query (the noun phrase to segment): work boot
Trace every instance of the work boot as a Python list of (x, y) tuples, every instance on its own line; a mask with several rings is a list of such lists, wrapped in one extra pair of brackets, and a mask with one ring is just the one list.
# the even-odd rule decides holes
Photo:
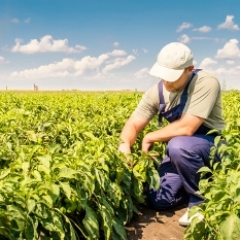
[(197, 217), (199, 222), (203, 220), (204, 218), (204, 216), (200, 213), (198, 213), (198, 212), (194, 214), (190, 217), (189, 218), (189, 213), (190, 209), (188, 207), (187, 210), (184, 214), (179, 220), (179, 224), (182, 226), (188, 226), (192, 221), (195, 217)]

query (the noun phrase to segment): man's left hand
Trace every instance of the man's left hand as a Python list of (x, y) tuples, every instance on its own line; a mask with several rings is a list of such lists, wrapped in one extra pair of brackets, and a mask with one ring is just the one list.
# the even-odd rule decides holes
[(143, 138), (142, 143), (142, 151), (144, 152), (148, 152), (151, 147), (152, 145), (153, 147), (153, 142), (152, 142), (148, 139), (147, 135)]

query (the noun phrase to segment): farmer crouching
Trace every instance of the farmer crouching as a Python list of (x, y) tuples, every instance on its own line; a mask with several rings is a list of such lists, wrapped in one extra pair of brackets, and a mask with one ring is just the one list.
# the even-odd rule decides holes
[(160, 188), (156, 191), (150, 187), (148, 194), (150, 204), (157, 210), (162, 210), (172, 208), (188, 200), (188, 210), (179, 220), (179, 224), (185, 226), (189, 225), (194, 216), (188, 219), (189, 208), (198, 205), (204, 201), (203, 197), (195, 193), (199, 190), (198, 185), (200, 177), (197, 171), (202, 167), (209, 164), (209, 160), (210, 149), (213, 145), (216, 134), (207, 134), (212, 128), (221, 131), (225, 125), (222, 115), (221, 91), (219, 82), (215, 75), (204, 70), (199, 69), (195, 70), (193, 64), (193, 55), (190, 49), (184, 44), (177, 42), (172, 42), (163, 47), (158, 55), (157, 61), (151, 69), (150, 74), (159, 78), (158, 82), (145, 92), (140, 102), (135, 110), (127, 121), (121, 133), (121, 142), (119, 146), (119, 151), (126, 154), (132, 153), (130, 147), (133, 145), (138, 135), (155, 115), (159, 113), (159, 120), (160, 126), (163, 117), (170, 123), (166, 126), (145, 135), (142, 141), (142, 151), (148, 152), (154, 142), (167, 142), (167, 148), (166, 155), (158, 169), (161, 180)]

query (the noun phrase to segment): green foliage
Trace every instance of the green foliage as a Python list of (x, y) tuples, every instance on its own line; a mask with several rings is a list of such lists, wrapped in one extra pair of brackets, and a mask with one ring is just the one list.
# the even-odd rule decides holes
[[(146, 182), (156, 188), (159, 188), (159, 177), (155, 167), (159, 162), (159, 158), (143, 154), (140, 150), (143, 136), (148, 132), (157, 129), (157, 119), (151, 122), (139, 135), (136, 143), (132, 148), (132, 154), (127, 157), (117, 151), (120, 133), (125, 122), (130, 115), (140, 99), (141, 94), (136, 93), (97, 93), (93, 94), (81, 93), (61, 93), (49, 94), (45, 93), (17, 94), (1, 93), (0, 98), (0, 167), (0, 239), (34, 239), (38, 240), (53, 239), (75, 240), (82, 239), (89, 239), (123, 240), (127, 238), (124, 226), (131, 220), (133, 214), (138, 213), (138, 203), (145, 203), (145, 186)], [(200, 184), (200, 190), (206, 199), (205, 203), (192, 209), (192, 212), (199, 211), (204, 215), (204, 221), (200, 222), (195, 221), (186, 229), (184, 239), (226, 240), (237, 239), (240, 235), (240, 122), (240, 93), (236, 91), (223, 93), (224, 115), (227, 125), (222, 139), (217, 137), (211, 153), (212, 158), (217, 150), (221, 154), (222, 164), (212, 161), (211, 168), (204, 167), (200, 170), (202, 177)], [(165, 153), (166, 144), (155, 144), (151, 152), (161, 156)], [(227, 145), (218, 145), (222, 140), (226, 141)], [(203, 178), (208, 173), (212, 174), (211, 178)]]
[[(200, 191), (206, 199), (204, 203), (192, 210), (193, 212), (200, 211), (204, 216), (204, 221), (200, 222), (195, 221), (185, 231), (184, 239), (196, 240), (200, 239), (213, 240), (232, 240), (239, 239), (240, 233), (240, 133), (240, 114), (239, 110), (240, 106), (240, 93), (236, 91), (233, 91), (224, 93), (223, 97), (224, 111), (224, 115), (227, 125), (223, 133), (223, 138), (217, 137), (215, 139), (215, 146), (212, 150), (211, 154), (213, 158), (217, 150), (221, 157), (221, 163), (212, 161), (211, 168), (203, 167), (200, 171), (203, 176), (210, 172), (212, 175), (209, 179), (203, 178), (200, 182)], [(224, 142), (224, 145), (219, 143)]]
[[(138, 213), (137, 203), (145, 203), (144, 186), (146, 182), (157, 188), (159, 184), (159, 177), (154, 165), (158, 159), (153, 160), (139, 151), (143, 134), (142, 132), (133, 148), (133, 154), (127, 157), (117, 151), (121, 129), (140, 99), (141, 95), (137, 93), (119, 94), (98, 93), (94, 94), (69, 93), (49, 94), (45, 93), (23, 94), (1, 94), (0, 96), (0, 145), (0, 237), (13, 240), (19, 239), (65, 239), (96, 239), (103, 238), (107, 240), (127, 239), (124, 225), (129, 222), (134, 213)], [(154, 147), (155, 151), (161, 154), (165, 146), (159, 144)], [(150, 125), (147, 131), (157, 126), (157, 122)]]

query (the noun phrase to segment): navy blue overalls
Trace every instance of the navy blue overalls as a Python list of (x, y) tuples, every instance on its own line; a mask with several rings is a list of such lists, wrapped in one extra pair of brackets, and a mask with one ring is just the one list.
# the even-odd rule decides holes
[[(180, 204), (184, 201), (189, 200), (188, 208), (201, 203), (205, 200), (195, 191), (198, 191), (199, 175), (197, 172), (202, 166), (209, 165), (209, 157), (210, 149), (213, 145), (216, 134), (206, 135), (210, 129), (202, 124), (196, 132), (195, 132), (193, 136), (180, 136), (172, 138), (168, 143), (166, 153), (166, 155), (158, 169), (161, 180), (160, 187), (157, 191), (150, 187), (148, 193), (149, 203), (156, 209), (165, 209), (173, 207)], [(163, 84), (161, 80), (159, 83), (159, 90), (160, 106), (159, 121), (160, 125), (163, 117), (171, 123), (172, 122), (179, 119), (181, 116), (188, 97), (188, 89), (191, 81), (200, 69), (196, 69), (193, 73), (184, 90), (181, 96), (180, 103), (176, 106), (165, 112), (165, 106), (166, 106), (163, 95)]]

